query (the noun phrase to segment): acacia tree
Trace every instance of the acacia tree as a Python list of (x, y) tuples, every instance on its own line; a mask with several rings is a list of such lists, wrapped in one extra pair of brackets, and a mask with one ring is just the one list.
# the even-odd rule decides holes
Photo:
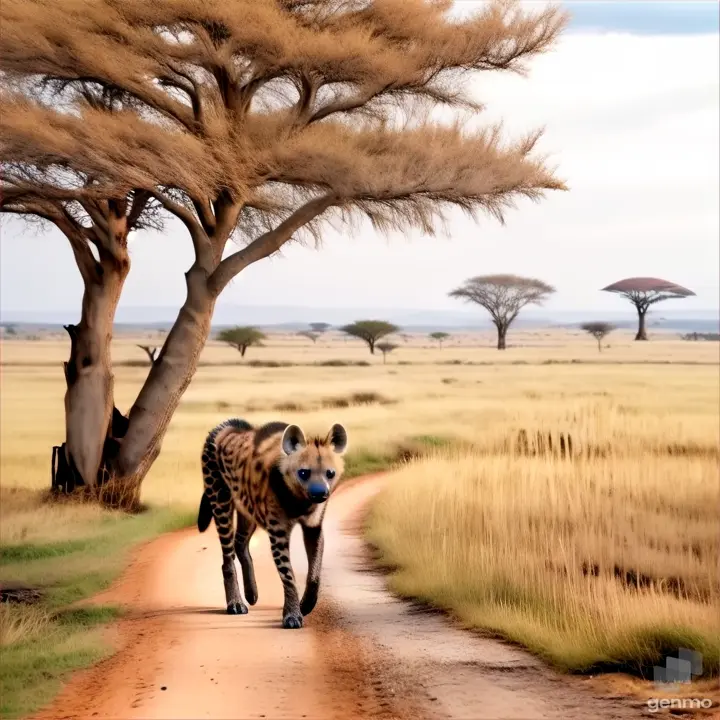
[(314, 333), (322, 334), (329, 330), (331, 326), (329, 323), (319, 322), (310, 323), (310, 331)]
[(242, 358), (245, 356), (248, 347), (253, 346), (262, 346), (262, 340), (266, 339), (266, 335), (254, 327), (248, 326), (237, 326), (239, 327), (228, 328), (221, 331), (218, 335), (218, 340), (226, 343), (236, 348), (240, 353)]
[(298, 332), (298, 335), (309, 339), (315, 344), (320, 336), (320, 332), (315, 332), (311, 330), (302, 331)]
[[(533, 152), (539, 133), (505, 144), (497, 127), (470, 130), (462, 124), (434, 123), (428, 111), (436, 105), (477, 110), (460, 81), (470, 71), (519, 71), (529, 58), (552, 47), (565, 22), (564, 13), (552, 8), (528, 14), (515, 4), (498, 0), (461, 21), (449, 16), (452, 3), (417, 0), (181, 0), (151, 4), (143, 0), (89, 0), (59, 4), (38, 0), (4, 0), (0, 7), (3, 38), (0, 48), (2, 211), (52, 224), (66, 236), (85, 287), (79, 324), (67, 326), (72, 341), (67, 369), (65, 459), (75, 481), (88, 485), (107, 481), (129, 506), (139, 498), (139, 485), (159, 453), (168, 424), (196, 369), (219, 293), (246, 267), (275, 253), (291, 239), (318, 238), (323, 222), (365, 215), (378, 230), (434, 229), (446, 209), (457, 206), (470, 213), (485, 211), (498, 217), (520, 197), (539, 199), (546, 190), (565, 187)], [(127, 417), (115, 409), (110, 344), (114, 314), (129, 268), (128, 233), (143, 227), (158, 227), (170, 216), (184, 223), (195, 257), (186, 274), (186, 299)], [(231, 238), (241, 247), (224, 254)]]
[(439, 348), (442, 349), (443, 343), (446, 339), (450, 337), (450, 333), (439, 331), (438, 332), (434, 332), (429, 335), (430, 338), (438, 342)]
[(648, 340), (646, 328), (646, 315), (651, 305), (670, 299), (679, 299), (696, 295), (693, 291), (671, 282), (657, 278), (645, 277), (635, 277), (622, 280), (601, 289), (604, 291), (616, 293), (630, 301), (636, 308), (638, 315), (638, 329), (635, 339), (637, 341), (644, 341)]
[(521, 310), (529, 304), (540, 305), (551, 294), (555, 292), (555, 288), (541, 280), (511, 275), (486, 275), (468, 279), (462, 286), (450, 292), (450, 296), (480, 305), (489, 312), (493, 323), (497, 329), (498, 339), (497, 346), (498, 350), (506, 349), (506, 332)]
[(371, 354), (375, 354), (375, 347), (378, 340), (396, 332), (401, 328), (389, 322), (373, 320), (363, 320), (341, 327), (340, 331), (344, 333), (348, 336), (355, 337), (364, 341), (368, 346)]
[(591, 322), (587, 322), (580, 325), (581, 329), (591, 335), (597, 340), (598, 346), (598, 351), (602, 352), (602, 340), (611, 332), (616, 329), (616, 326), (612, 323), (600, 321), (593, 321)]
[(398, 345), (388, 342), (382, 342), (377, 344), (377, 349), (380, 350), (383, 356), (383, 364), (386, 364), (386, 358), (387, 354), (397, 349)]

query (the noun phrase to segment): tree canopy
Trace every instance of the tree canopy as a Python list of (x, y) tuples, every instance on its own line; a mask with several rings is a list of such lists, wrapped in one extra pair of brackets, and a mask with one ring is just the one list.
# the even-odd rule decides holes
[(332, 326), (328, 323), (322, 322), (314, 322), (309, 325), (312, 332), (321, 334), (329, 330)]
[(530, 304), (541, 304), (551, 294), (555, 292), (555, 288), (541, 280), (506, 274), (478, 276), (466, 280), (464, 284), (449, 293), (450, 297), (458, 298), (479, 305), (488, 311), (498, 331), (498, 349), (505, 349), (507, 330), (523, 308)]
[(266, 335), (253, 326), (239, 326), (237, 327), (224, 329), (218, 335), (218, 340), (226, 343), (238, 349), (243, 357), (248, 347), (261, 345), (263, 340), (266, 339)]
[(593, 336), (597, 340), (598, 346), (598, 350), (602, 351), (602, 340), (611, 332), (616, 329), (615, 325), (611, 323), (602, 321), (591, 321), (580, 324), (580, 328), (587, 333)]
[(298, 336), (304, 337), (310, 340), (315, 344), (322, 333), (310, 330), (307, 330), (298, 332)]
[(440, 349), (444, 341), (450, 337), (449, 333), (441, 331), (430, 333), (429, 337), (434, 340), (438, 342)]
[(376, 344), (379, 339), (400, 331), (399, 327), (391, 323), (385, 321), (371, 320), (363, 320), (341, 327), (340, 331), (350, 336), (363, 340), (369, 347), (371, 354), (374, 354)]
[[(499, 217), (520, 195), (538, 199), (545, 190), (565, 187), (541, 161), (531, 158), (539, 133), (504, 145), (498, 126), (471, 131), (460, 124), (431, 123), (424, 109), (440, 104), (462, 108), (479, 107), (458, 81), (459, 73), (474, 70), (521, 70), (527, 58), (551, 48), (566, 19), (556, 8), (528, 15), (513, 3), (496, 2), (462, 22), (448, 17), (451, 2), (304, 0), (183, 0), (171, 3), (149, 3), (144, 0), (69, 0), (60, 4), (34, 0), (4, 0), (2, 7), (2, 112), (3, 210), (49, 219), (74, 238), (75, 255), (90, 263), (89, 243), (110, 253), (117, 238), (108, 219), (122, 220), (130, 229), (159, 223), (159, 209), (178, 217), (189, 229), (200, 263), (210, 271), (209, 286), (216, 295), (241, 268), (276, 251), (302, 227), (318, 232), (316, 221), (328, 208), (363, 213), (380, 229), (420, 228), (432, 233), (445, 207), (457, 206), (469, 212), (485, 210)], [(223, 246), (232, 233), (247, 245), (219, 261)], [(396, 122), (398, 110), (408, 112), (412, 122)]]
[(638, 329), (635, 340), (647, 340), (647, 336), (645, 320), (649, 307), (657, 303), (671, 299), (680, 299), (696, 295), (693, 291), (670, 281), (652, 277), (634, 277), (621, 280), (602, 289), (603, 291), (616, 293), (630, 301), (636, 308), (638, 315)]
[(383, 363), (385, 363), (387, 354), (391, 353), (398, 348), (398, 345), (390, 342), (381, 342), (376, 345), (378, 351), (379, 349), (383, 356)]

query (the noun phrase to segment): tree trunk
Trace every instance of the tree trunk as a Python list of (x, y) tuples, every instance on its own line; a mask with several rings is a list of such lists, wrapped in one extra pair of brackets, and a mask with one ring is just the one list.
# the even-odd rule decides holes
[(196, 265), (186, 274), (187, 293), (186, 300), (128, 416), (129, 426), (112, 466), (113, 477), (105, 497), (106, 501), (114, 505), (130, 508), (137, 506), (141, 482), (160, 452), (163, 439), (171, 419), (197, 368), (200, 356), (210, 332), (215, 299), (207, 287), (207, 272)]
[(383, 364), (386, 364), (386, 353), (383, 353)]
[(602, 338), (598, 337), (600, 338), (597, 338), (598, 346), (598, 351), (601, 352), (602, 352), (602, 347), (601, 342), (602, 344)]
[(645, 341), (648, 339), (647, 337), (645, 321), (646, 315), (647, 310), (638, 309), (639, 324), (638, 325), (638, 331), (635, 338), (636, 341)]
[(507, 328), (501, 325), (497, 326), (498, 335), (497, 350), (506, 350), (506, 336)]
[(84, 485), (95, 487), (103, 458), (107, 437), (111, 434), (114, 403), (114, 382), (110, 354), (114, 317), (124, 282), (129, 270), (129, 261), (126, 257), (123, 261), (97, 263), (97, 277), (85, 283), (80, 324), (65, 326), (71, 338), (70, 358), (64, 367), (67, 386), (64, 402), (66, 425), (65, 457), (70, 469), (78, 473)]
[(242, 357), (244, 358), (247, 348), (247, 346), (241, 345), (239, 348), (241, 356)]
[(373, 340), (369, 340), (368, 343), (370, 351), (370, 353), (374, 355), (375, 353), (375, 343)]

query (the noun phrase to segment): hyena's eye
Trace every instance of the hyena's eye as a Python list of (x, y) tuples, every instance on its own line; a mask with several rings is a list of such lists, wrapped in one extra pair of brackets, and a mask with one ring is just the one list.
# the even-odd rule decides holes
[(332, 480), (335, 476), (336, 473), (334, 469), (327, 469), (325, 474), (328, 480)]
[(309, 480), (311, 474), (311, 470), (303, 468), (297, 471), (297, 475), (298, 477), (301, 481), (305, 481)]

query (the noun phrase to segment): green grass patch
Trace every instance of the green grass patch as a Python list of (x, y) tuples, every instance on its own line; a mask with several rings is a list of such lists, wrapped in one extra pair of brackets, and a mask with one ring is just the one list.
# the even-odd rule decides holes
[[(108, 512), (100, 512), (82, 527), (83, 536), (55, 542), (14, 543), (0, 548), (0, 583), (17, 584), (42, 590), (42, 600), (32, 605), (4, 603), (0, 613), (0, 641), (2, 645), (2, 662), (0, 666), (0, 718), (16, 718), (29, 714), (52, 700), (69, 673), (97, 662), (111, 652), (102, 631), (104, 625), (118, 617), (119, 609), (109, 606), (68, 607), (108, 587), (125, 567), (133, 547), (160, 534), (193, 525), (196, 512), (185, 509), (154, 508), (138, 515)], [(77, 535), (77, 528), (68, 523), (68, 532)]]
[(441, 450), (463, 449), (467, 444), (455, 438), (447, 436), (423, 435), (415, 435), (389, 448), (374, 449), (368, 448), (361, 448), (349, 451), (345, 461), (345, 468), (344, 479), (349, 479), (368, 474), (390, 470), (394, 468), (399, 464)]
[(0, 548), (0, 567), (15, 563), (22, 563), (47, 558), (55, 558), (80, 552), (88, 548), (92, 544), (90, 540), (85, 539), (43, 544), (36, 544), (28, 543), (9, 545)]

